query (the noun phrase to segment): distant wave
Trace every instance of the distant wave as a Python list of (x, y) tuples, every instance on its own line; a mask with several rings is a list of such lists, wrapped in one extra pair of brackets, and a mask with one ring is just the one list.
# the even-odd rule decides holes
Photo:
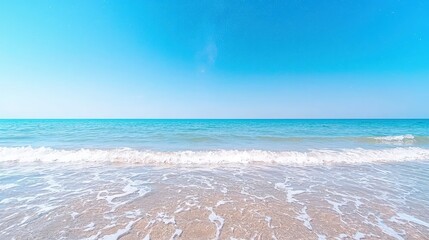
[(389, 143), (393, 144), (412, 143), (416, 140), (416, 137), (410, 134), (407, 134), (403, 135), (388, 136), (376, 137), (370, 137), (370, 139), (372, 139), (376, 141), (381, 143), (385, 143), (389, 144)]
[(429, 160), (429, 149), (414, 147), (400, 147), (374, 150), (358, 148), (353, 149), (331, 150), (312, 150), (304, 152), (292, 151), (282, 151), (244, 150), (189, 151), (174, 151), (170, 152), (154, 151), (143, 151), (127, 148), (106, 150), (98, 149), (62, 150), (43, 147), (38, 148), (28, 147), (0, 147), (0, 161), (40, 162), (109, 162), (132, 163), (155, 164), (222, 164), (271, 163), (297, 165), (319, 165), (341, 163), (347, 163), (351, 164), (355, 163), (378, 162), (403, 161), (418, 160)]
[(372, 137), (377, 140), (390, 141), (395, 141), (412, 140), (416, 138), (412, 135), (410, 134), (406, 134), (404, 135), (391, 136), (377, 137)]
[(274, 136), (260, 136), (256, 139), (269, 142), (295, 142), (316, 141), (320, 142), (343, 141), (353, 141), (370, 143), (377, 144), (392, 144), (396, 145), (420, 143), (429, 143), (429, 136), (415, 136), (411, 134), (405, 134), (403, 135), (379, 136), (336, 136), (324, 137), (312, 136), (294, 137), (286, 136), (288, 137)]

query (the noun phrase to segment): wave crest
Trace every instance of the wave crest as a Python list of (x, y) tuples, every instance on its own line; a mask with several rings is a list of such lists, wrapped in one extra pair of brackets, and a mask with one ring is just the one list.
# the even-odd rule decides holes
[(402, 141), (413, 140), (416, 138), (413, 135), (409, 134), (404, 134), (406, 135), (389, 136), (377, 137), (373, 137), (373, 139), (383, 141), (389, 141), (393, 142)]
[(429, 149), (414, 147), (400, 147), (376, 150), (357, 148), (353, 149), (331, 150), (311, 150), (306, 152), (290, 151), (284, 151), (242, 150), (191, 151), (177, 151), (171, 152), (151, 151), (147, 150), (143, 151), (127, 148), (105, 150), (99, 149), (61, 150), (44, 147), (37, 148), (29, 147), (0, 147), (0, 161), (37, 162), (35, 161), (50, 162), (108, 162), (131, 163), (154, 164), (170, 164), (174, 165), (179, 164), (225, 164), (270, 163), (297, 165), (319, 165), (341, 163), (348, 163), (352, 164), (357, 163), (380, 162), (422, 160), (429, 160)]

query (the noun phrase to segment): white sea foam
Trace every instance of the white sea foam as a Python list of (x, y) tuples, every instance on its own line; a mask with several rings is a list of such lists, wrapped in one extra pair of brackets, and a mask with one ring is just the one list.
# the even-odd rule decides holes
[(373, 137), (371, 138), (381, 142), (385, 142), (387, 143), (389, 142), (394, 143), (407, 142), (405, 141), (411, 142), (409, 141), (414, 141), (415, 137), (413, 135), (409, 134), (404, 134), (406, 135), (387, 136), (379, 137)]
[(303, 222), (303, 225), (307, 228), (312, 231), (313, 229), (311, 223), (312, 219), (311, 218), (308, 214), (307, 212), (307, 208), (308, 207), (304, 206), (299, 213), (299, 215), (295, 218)]
[(134, 221), (129, 222), (124, 228), (117, 230), (118, 231), (112, 234), (103, 236), (101, 239), (104, 240), (116, 240), (127, 234), (132, 228), (135, 223), (141, 220), (141, 218)]
[(392, 217), (390, 220), (390, 221), (404, 224), (399, 220), (405, 220), (405, 221), (421, 225), (427, 228), (429, 228), (429, 223), (419, 219), (413, 216), (403, 213), (398, 213), (397, 216)]
[(224, 218), (223, 218), (215, 213), (211, 207), (206, 207), (206, 209), (210, 211), (209, 220), (216, 225), (216, 235), (215, 239), (220, 239), (220, 235), (223, 227), (224, 225)]
[(322, 149), (303, 152), (295, 151), (274, 151), (252, 150), (226, 150), (204, 151), (178, 151), (172, 152), (150, 151), (142, 151), (126, 148), (105, 150), (99, 149), (61, 150), (43, 147), (39, 148), (27, 147), (0, 147), (0, 161), (38, 162), (122, 162), (152, 164), (222, 164), (229, 163), (234, 164), (259, 163), (272, 163), (298, 165), (314, 165), (342, 163), (386, 162), (393, 161), (429, 160), (429, 149), (416, 147), (402, 147), (379, 149), (365, 149), (359, 148), (336, 150), (326, 150)]
[(12, 188), (17, 187), (18, 185), (14, 183), (9, 183), (11, 184), (6, 184), (0, 185), (0, 191), (6, 190)]

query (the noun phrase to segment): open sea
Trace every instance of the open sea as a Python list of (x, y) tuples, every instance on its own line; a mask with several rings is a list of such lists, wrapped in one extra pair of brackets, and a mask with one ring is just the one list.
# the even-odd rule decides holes
[(413, 120), (0, 120), (0, 239), (269, 239), (429, 239), (429, 120), (417, 119)]
[(96, 162), (125, 162), (187, 164), (268, 162), (295, 164), (304, 164), (334, 162), (356, 163), (378, 161), (424, 160), (429, 158), (429, 120), (0, 120), (0, 161)]

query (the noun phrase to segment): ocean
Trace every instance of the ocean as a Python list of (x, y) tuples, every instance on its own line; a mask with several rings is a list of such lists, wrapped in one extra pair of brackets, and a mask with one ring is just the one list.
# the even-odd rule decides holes
[(225, 163), (262, 162), (272, 162), (292, 164), (331, 162), (351, 162), (420, 160), (429, 158), (429, 120), (0, 120), (0, 161), (104, 161), (145, 162), (158, 163), (167, 162), (171, 164), (182, 163), (201, 164), (221, 162)]
[(161, 120), (92, 120), (0, 120), (0, 239), (270, 239), (429, 239), (429, 120)]

